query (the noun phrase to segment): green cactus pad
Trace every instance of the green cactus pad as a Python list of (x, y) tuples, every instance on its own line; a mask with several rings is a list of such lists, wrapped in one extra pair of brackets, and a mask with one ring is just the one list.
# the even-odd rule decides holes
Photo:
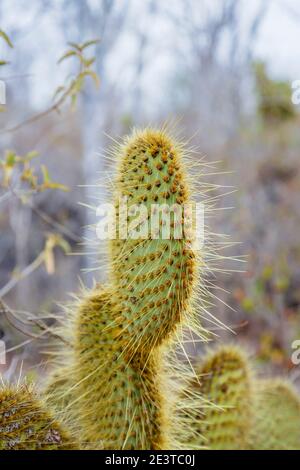
[(81, 439), (95, 448), (116, 449), (151, 449), (159, 439), (159, 410), (156, 404), (158, 392), (154, 379), (153, 360), (146, 364), (141, 364), (137, 355), (129, 362), (125, 359), (122, 349), (116, 340), (115, 324), (113, 320), (118, 308), (113, 303), (114, 296), (110, 288), (98, 288), (80, 302), (75, 328), (75, 362), (77, 366), (75, 373), (75, 385), (73, 389), (74, 405), (78, 412), (81, 428)]
[(230, 346), (223, 346), (215, 351), (209, 353), (204, 359), (202, 364), (197, 368), (196, 375), (186, 391), (193, 405), (189, 416), (190, 436), (186, 432), (185, 445), (190, 448), (204, 447), (208, 449), (225, 450), (230, 449), (235, 450), (246, 449), (248, 440), (248, 435), (251, 422), (251, 412), (252, 380), (247, 358), (243, 351), (236, 347)]
[[(197, 277), (196, 255), (193, 249), (193, 240), (183, 231), (183, 207), (191, 202), (189, 188), (184, 168), (182, 148), (174, 143), (164, 132), (148, 129), (136, 132), (118, 149), (119, 167), (115, 196), (117, 216), (121, 213), (119, 199), (126, 197), (129, 207), (143, 205), (149, 225), (148, 235), (143, 239), (119, 239), (120, 226), (117, 232), (117, 238), (111, 242), (111, 281), (116, 287), (116, 293), (121, 310), (119, 321), (120, 329), (119, 341), (123, 342), (124, 351), (130, 357), (139, 351), (146, 355), (168, 338), (182, 321), (190, 305)], [(160, 218), (156, 233), (150, 232), (150, 223), (159, 209), (170, 212), (170, 239)], [(127, 218), (129, 228), (136, 215), (129, 214)], [(175, 216), (172, 207), (179, 212)], [(178, 238), (181, 230), (182, 238)]]

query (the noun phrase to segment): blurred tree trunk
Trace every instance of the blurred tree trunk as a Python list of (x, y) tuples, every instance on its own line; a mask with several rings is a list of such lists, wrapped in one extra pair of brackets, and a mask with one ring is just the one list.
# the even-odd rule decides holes
[(251, 66), (254, 45), (259, 33), (259, 30), (268, 10), (269, 2), (261, 1), (253, 16), (247, 19), (245, 30), (241, 30), (242, 15), (245, 11), (242, 0), (221, 0), (215, 4), (208, 0), (204, 0), (200, 3), (195, 0), (181, 0), (177, 3), (180, 7), (180, 12), (174, 12), (167, 7), (166, 13), (182, 39), (177, 50), (177, 62), (181, 64), (187, 89), (186, 113), (189, 118), (188, 126), (199, 133), (199, 138), (206, 141), (207, 131), (211, 133), (211, 142), (206, 149), (210, 146), (217, 147), (232, 137), (238, 130), (247, 105), (243, 97), (250, 95), (249, 88), (249, 70)]
[[(18, 109), (18, 119), (21, 123), (28, 115), (28, 112), (31, 108), (31, 97), (32, 85), (26, 71), (30, 70), (34, 60), (34, 53), (26, 47), (24, 39), (33, 30), (35, 23), (42, 15), (46, 14), (50, 5), (48, 1), (45, 1), (40, 4), (36, 3), (33, 9), (34, 15), (24, 24), (18, 24), (9, 30), (9, 35), (14, 47), (12, 63), (2, 71), (7, 87), (7, 119), (9, 122), (11, 117), (15, 117), (15, 109)], [(22, 271), (28, 263), (29, 259), (29, 244), (30, 228), (32, 213), (30, 207), (21, 203), (12, 196), (8, 205), (11, 229), (14, 235), (11, 242), (11, 249), (14, 254), (15, 267), (18, 271)], [(21, 154), (24, 149), (24, 142), (26, 142), (27, 129), (16, 134), (12, 134), (8, 133), (1, 137), (1, 147), (14, 149)], [(30, 304), (30, 296), (28, 291), (29, 285), (27, 279), (16, 285), (15, 306), (24, 308)], [(0, 2), (0, 19), (4, 16), (5, 11), (10, 7), (13, 7), (10, 2)], [(27, 1), (19, 1), (18, 8), (22, 12), (29, 8)], [(10, 92), (13, 87), (13, 93)]]
[[(84, 179), (84, 184), (93, 186), (99, 180), (99, 188), (87, 187), (85, 195), (85, 203), (95, 206), (103, 202), (105, 195), (104, 185), (105, 177), (105, 164), (103, 153), (105, 149), (104, 136), (109, 99), (110, 85), (105, 67), (105, 61), (111, 49), (118, 38), (122, 28), (129, 2), (124, 0), (121, 6), (114, 0), (100, 0), (96, 7), (88, 2), (64, 2), (64, 15), (65, 31), (68, 31), (67, 26), (70, 21), (69, 14), (71, 10), (76, 24), (76, 36), (78, 44), (88, 40), (96, 38), (100, 40), (95, 49), (95, 69), (100, 79), (100, 90), (95, 89), (95, 85), (91, 82), (87, 84), (81, 98), (79, 108), (83, 148), (83, 156), (82, 160)], [(95, 212), (88, 209), (84, 239), (96, 243), (96, 231), (90, 226), (96, 222)], [(101, 261), (94, 258), (90, 259), (87, 254), (85, 261), (85, 268), (92, 269), (100, 265)], [(92, 280), (93, 273), (86, 278), (87, 283)], [(74, 36), (66, 38), (74, 42)]]

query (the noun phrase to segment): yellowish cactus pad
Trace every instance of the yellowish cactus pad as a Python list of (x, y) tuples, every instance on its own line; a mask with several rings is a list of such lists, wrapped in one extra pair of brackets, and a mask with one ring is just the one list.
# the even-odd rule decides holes
[(189, 410), (184, 408), (179, 412), (184, 424), (185, 419), (190, 426), (190, 433), (185, 433), (185, 444), (187, 448), (203, 447), (208, 449), (223, 450), (231, 449), (236, 450), (246, 449), (248, 444), (248, 436), (252, 418), (251, 410), (252, 404), (252, 379), (247, 357), (243, 351), (237, 347), (225, 345), (214, 351), (208, 353), (196, 370), (195, 378), (190, 382), (185, 392), (190, 404)]
[(251, 433), (250, 448), (260, 450), (300, 450), (300, 399), (297, 391), (292, 384), (280, 379), (271, 379), (256, 382), (256, 399), (253, 405), (253, 409), (255, 416), (255, 421)]
[(64, 429), (45, 408), (45, 407), (38, 399), (32, 389), (24, 385), (17, 387), (2, 385), (0, 387), (0, 450), (68, 450), (75, 449), (76, 445), (70, 435)]

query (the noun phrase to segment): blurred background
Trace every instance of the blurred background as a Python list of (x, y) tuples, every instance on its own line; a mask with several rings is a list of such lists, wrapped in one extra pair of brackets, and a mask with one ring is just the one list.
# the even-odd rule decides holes
[(225, 249), (215, 271), (206, 273), (212, 296), (210, 312), (227, 326), (228, 330), (213, 325), (214, 340), (244, 343), (265, 373), (289, 375), (300, 385), (299, 368), (292, 363), (293, 342), (300, 338), (300, 177), (299, 170), (300, 148), (300, 108), (293, 96), (293, 82), (300, 79), (299, 43), (300, 39), (300, 6), (298, 0), (143, 0), (90, 0), (73, 2), (69, 0), (0, 0), (0, 80), (6, 85), (6, 102), (0, 106), (0, 339), (6, 344), (6, 362), (0, 368), (8, 379), (24, 374), (38, 375), (45, 367), (47, 345), (51, 340), (49, 315), (64, 316), (61, 304), (70, 301), (70, 294), (78, 292), (82, 283), (89, 286), (103, 277), (101, 253), (84, 248), (82, 242), (96, 235), (87, 226), (95, 221), (93, 207), (105, 199), (104, 184), (113, 162), (103, 157), (108, 148), (134, 126), (170, 124), (180, 130), (180, 136), (197, 149), (192, 158), (207, 162), (202, 179), (213, 184), (214, 211), (209, 214), (207, 222), (212, 233), (226, 234)]

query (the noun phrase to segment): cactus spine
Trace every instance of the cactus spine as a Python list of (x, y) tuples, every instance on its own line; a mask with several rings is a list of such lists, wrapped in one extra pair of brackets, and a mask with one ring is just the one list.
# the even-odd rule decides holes
[[(110, 285), (103, 288), (97, 288), (80, 300), (72, 319), (71, 327), (73, 335), (69, 376), (75, 375), (71, 393), (74, 404), (69, 407), (78, 409), (82, 439), (96, 448), (101, 447), (108, 449), (160, 449), (167, 445), (163, 430), (168, 423), (166, 402), (160, 370), (163, 364), (164, 351), (186, 320), (192, 318), (192, 297), (197, 280), (197, 266), (196, 255), (193, 249), (193, 238), (181, 232), (181, 239), (176, 234), (176, 230), (182, 230), (183, 220), (183, 210), (179, 215), (172, 212), (175, 203), (180, 210), (189, 200), (187, 178), (184, 172), (182, 158), (183, 151), (180, 145), (176, 145), (162, 131), (148, 130), (137, 132), (115, 151), (119, 162), (115, 199), (116, 215), (122, 215), (120, 201), (127, 197), (129, 207), (140, 207), (143, 203), (148, 219), (153, 213), (152, 204), (156, 204), (156, 211), (162, 204), (165, 211), (170, 211), (170, 238), (163, 237), (163, 222), (159, 219), (155, 234), (148, 232), (143, 239), (121, 238), (118, 227), (117, 238), (110, 243)], [(126, 219), (129, 228), (134, 216), (128, 212)]]
[(38, 399), (33, 390), (29, 387), (25, 385), (16, 387), (1, 385), (0, 388), (0, 450), (67, 450), (76, 449), (76, 446), (69, 433), (64, 430), (61, 424), (57, 422)]

